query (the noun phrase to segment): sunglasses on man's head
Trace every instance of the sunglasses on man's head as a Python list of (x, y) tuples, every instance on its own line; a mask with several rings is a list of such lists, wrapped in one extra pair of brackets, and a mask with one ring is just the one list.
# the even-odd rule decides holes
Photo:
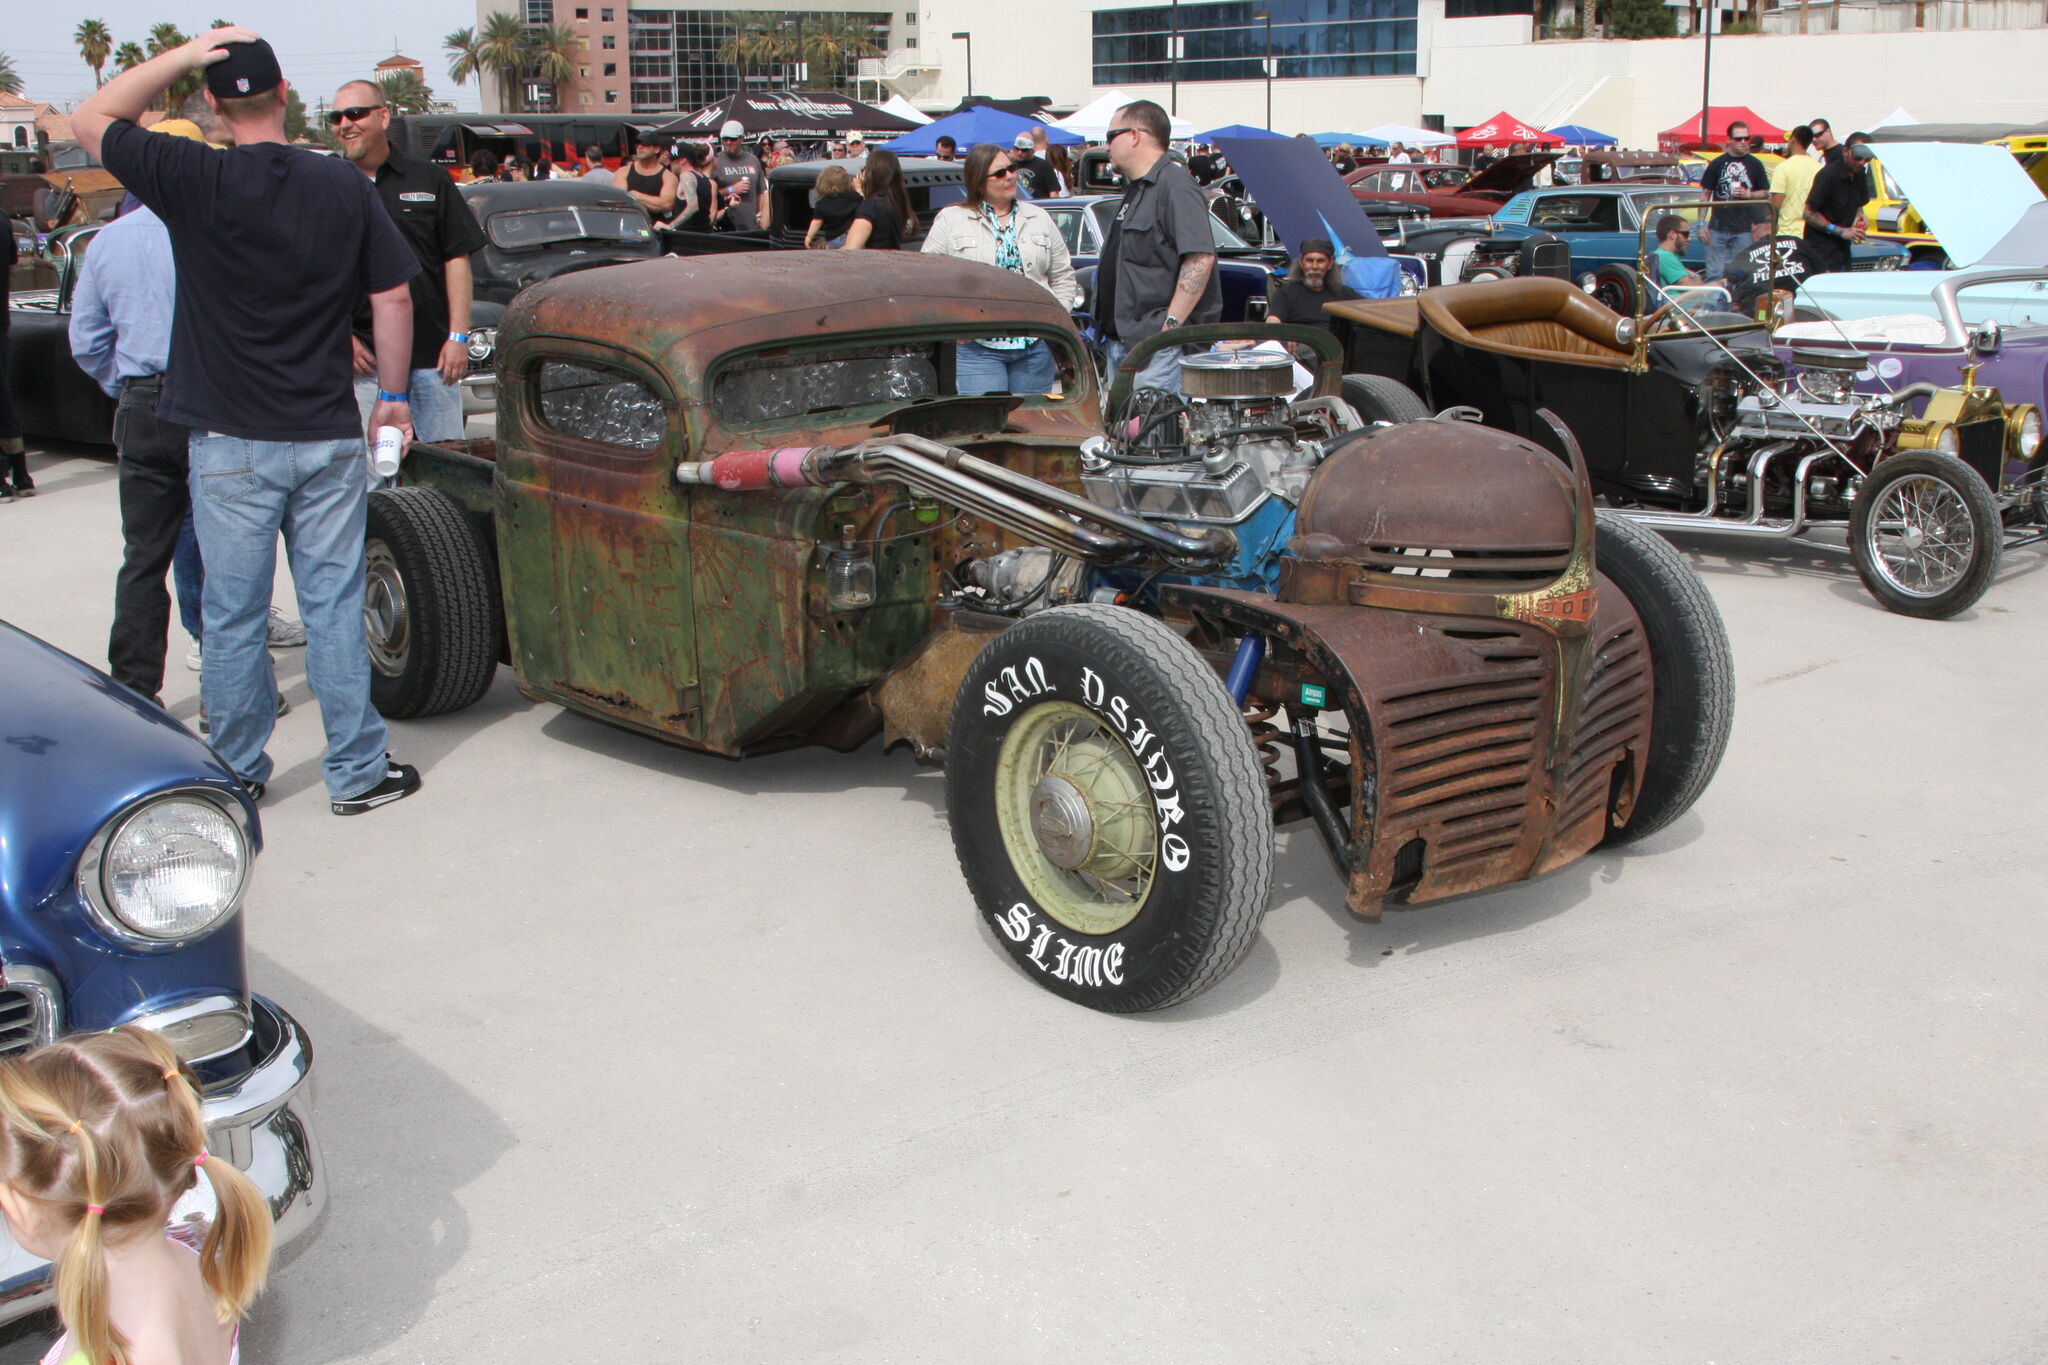
[(345, 121), (360, 122), (376, 111), (387, 107), (382, 104), (368, 106), (359, 106), (330, 110), (327, 115), (327, 120), (330, 126), (337, 126)]

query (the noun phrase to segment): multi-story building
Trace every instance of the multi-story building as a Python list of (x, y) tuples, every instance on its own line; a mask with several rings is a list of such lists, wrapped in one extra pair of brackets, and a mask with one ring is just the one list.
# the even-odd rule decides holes
[[(516, 12), (529, 27), (554, 25), (566, 28), (576, 37), (572, 77), (558, 86), (532, 77), (521, 83), (521, 112), (604, 111), (658, 113), (695, 110), (745, 88), (763, 91), (799, 88), (840, 73), (850, 83), (857, 58), (848, 55), (832, 73), (803, 58), (826, 35), (862, 39), (873, 52), (916, 51), (920, 36), (917, 10), (873, 10), (872, 5), (815, 3), (802, 10), (757, 11), (698, 5), (632, 8), (623, 5), (577, 4), (559, 0), (477, 0), (479, 25), (494, 11)], [(494, 81), (483, 86), (486, 112), (503, 112)], [(772, 16), (773, 33), (763, 33), (761, 21)]]

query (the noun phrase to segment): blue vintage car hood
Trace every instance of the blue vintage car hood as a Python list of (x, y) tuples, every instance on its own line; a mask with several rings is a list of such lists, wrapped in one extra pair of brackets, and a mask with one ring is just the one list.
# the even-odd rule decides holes
[(71, 656), (5, 622), (0, 622), (0, 915), (19, 914), (43, 903), (64, 886), (85, 844), (107, 819), (136, 799), (176, 785), (212, 786), (249, 809), (252, 833), (260, 841), (253, 810), (231, 772), (211, 750), (163, 711)]

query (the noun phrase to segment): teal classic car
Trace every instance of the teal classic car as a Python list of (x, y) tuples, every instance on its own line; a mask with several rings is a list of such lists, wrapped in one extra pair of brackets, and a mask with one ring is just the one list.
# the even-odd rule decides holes
[[(1653, 225), (1663, 206), (1676, 202), (1696, 202), (1700, 192), (1688, 185), (1577, 185), (1530, 190), (1514, 196), (1493, 215), (1494, 236), (1475, 250), (1464, 269), (1464, 281), (1514, 276), (1524, 240), (1545, 234), (1559, 238), (1570, 247), (1570, 279), (1592, 292), (1602, 268), (1621, 265), (1634, 269), (1638, 259), (1639, 232), (1646, 224)], [(1905, 264), (1906, 252), (1888, 244), (1868, 243), (1852, 248), (1852, 272), (1893, 271)], [(1694, 238), (1683, 257), (1689, 269), (1697, 272), (1704, 267), (1704, 245)], [(1625, 312), (1626, 300), (1602, 300)], [(1684, 210), (1680, 215), (1692, 219), (1697, 210)]]

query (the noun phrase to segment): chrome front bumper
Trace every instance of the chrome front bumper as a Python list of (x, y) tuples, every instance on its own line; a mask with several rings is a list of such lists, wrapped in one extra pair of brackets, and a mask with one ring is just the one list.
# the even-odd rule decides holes
[[(268, 1201), (276, 1224), (276, 1245), (280, 1248), (312, 1227), (325, 1204), (325, 1175), (312, 1120), (311, 1042), (304, 1030), (289, 1014), (265, 997), (251, 996), (252, 1012), (258, 1016), (258, 1034), (275, 1039), (267, 1056), (236, 1085), (208, 1095), (203, 1104), (210, 1156), (232, 1162), (253, 1180)], [(49, 1264), (20, 1248), (0, 1231), (0, 1321), (12, 1320), (47, 1305)], [(172, 1210), (173, 1221), (197, 1211), (212, 1216), (212, 1188), (202, 1180)]]

